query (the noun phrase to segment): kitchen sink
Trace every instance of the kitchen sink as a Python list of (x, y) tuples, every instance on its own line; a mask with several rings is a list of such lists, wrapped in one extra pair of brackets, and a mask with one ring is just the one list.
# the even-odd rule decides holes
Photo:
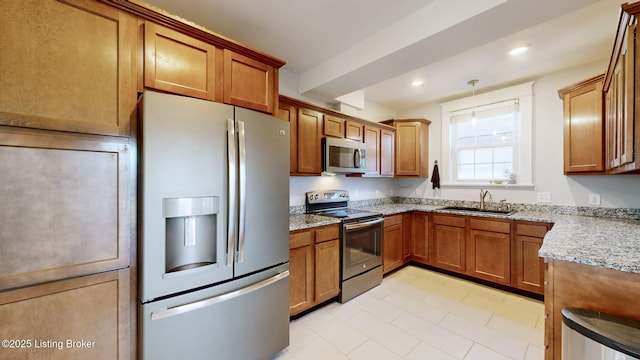
[(505, 215), (510, 215), (516, 212), (515, 210), (509, 210), (487, 209), (481, 209), (472, 207), (452, 206), (448, 206), (446, 207), (439, 208), (439, 210), (444, 210), (459, 211), (477, 213), (502, 214)]

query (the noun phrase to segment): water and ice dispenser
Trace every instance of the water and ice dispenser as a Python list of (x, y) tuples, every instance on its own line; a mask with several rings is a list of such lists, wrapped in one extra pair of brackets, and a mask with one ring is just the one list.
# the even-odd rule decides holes
[(165, 267), (166, 274), (213, 264), (216, 262), (216, 240), (217, 216), (219, 209), (219, 197), (197, 197), (167, 198), (163, 199), (163, 206), (166, 230), (165, 249)]

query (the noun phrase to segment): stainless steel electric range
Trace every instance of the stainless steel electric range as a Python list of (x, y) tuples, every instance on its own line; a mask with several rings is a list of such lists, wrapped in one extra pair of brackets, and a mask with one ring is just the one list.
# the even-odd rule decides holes
[(383, 275), (382, 266), (382, 252), (383, 218), (382, 214), (368, 211), (348, 208), (349, 195), (348, 191), (343, 190), (307, 191), (305, 203), (307, 213), (341, 219), (340, 225), (341, 291), (339, 297), (339, 302), (344, 303), (381, 283)]

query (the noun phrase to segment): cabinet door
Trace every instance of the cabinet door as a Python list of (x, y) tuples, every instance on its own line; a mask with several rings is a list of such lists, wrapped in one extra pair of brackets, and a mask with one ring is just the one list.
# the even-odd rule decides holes
[(96, 1), (71, 0), (61, 1), (48, 0), (32, 1), (4, 1), (0, 15), (1, 50), (0, 67), (0, 125), (4, 125), (107, 135), (130, 136), (130, 121), (136, 110), (136, 70), (137, 21), (135, 17)]
[(315, 303), (321, 303), (338, 295), (340, 291), (340, 244), (338, 239), (327, 241), (315, 245)]
[(215, 58), (221, 56), (221, 50), (212, 45), (148, 21), (144, 25), (144, 86), (146, 87), (183, 95), (215, 101), (222, 101), (222, 86), (221, 77), (222, 73), (221, 58)]
[(433, 234), (430, 258), (431, 264), (441, 268), (463, 273), (466, 268), (465, 246), (466, 242), (466, 222), (465, 218), (460, 216), (438, 215), (433, 215)]
[(411, 231), (412, 245), (412, 258), (416, 261), (425, 264), (429, 263), (428, 252), (428, 214), (424, 213), (414, 213), (412, 216), (412, 227)]
[(108, 142), (104, 138), (88, 139), (85, 135), (56, 132), (45, 133), (28, 129), (6, 128), (0, 131), (0, 205), (0, 290), (24, 286), (126, 267), (130, 262), (129, 246), (131, 242), (130, 213), (131, 154), (127, 139), (110, 137)]
[(345, 137), (344, 136), (344, 126), (345, 120), (341, 118), (334, 116), (328, 115), (324, 115), (323, 128), (323, 135), (341, 138)]
[(416, 123), (396, 123), (396, 163), (395, 176), (420, 176), (420, 138), (419, 129), (420, 125)]
[(403, 264), (408, 262), (412, 259), (413, 243), (412, 235), (413, 227), (413, 218), (421, 215), (418, 213), (407, 213), (403, 215)]
[(382, 129), (380, 133), (380, 175), (385, 176), (394, 176), (394, 161), (395, 157), (394, 138), (394, 132), (392, 131)]
[(510, 249), (511, 238), (509, 233), (500, 233), (488, 231), (471, 229), (469, 238), (467, 240), (467, 261), (468, 271), (471, 276), (507, 285), (511, 283), (511, 276)]
[(564, 170), (565, 174), (572, 173), (597, 172), (604, 170), (604, 141), (602, 80), (585, 85), (564, 95)]
[(366, 170), (365, 174), (370, 175), (380, 175), (380, 129), (375, 127), (364, 126), (364, 141), (366, 149)]
[(538, 256), (538, 252), (543, 243), (543, 239), (548, 229), (547, 225), (540, 224), (518, 223), (516, 226), (516, 235), (514, 243), (516, 248), (516, 258), (514, 262), (516, 269), (515, 273), (516, 275), (515, 284), (518, 288), (540, 294), (544, 294), (544, 259)]
[(320, 132), (322, 128), (323, 114), (313, 110), (301, 108), (298, 111), (297, 142), (297, 160), (296, 173), (307, 175), (320, 175), (322, 170), (321, 157), (321, 140)]
[(346, 121), (345, 128), (345, 138), (347, 138), (353, 140), (362, 142), (364, 134), (363, 133), (364, 126), (360, 123), (352, 121)]
[(274, 107), (274, 99), (277, 93), (277, 71), (274, 67), (229, 50), (225, 48), (224, 53), (224, 102), (227, 103), (268, 113), (273, 113)]
[(383, 238), (383, 272), (386, 273), (401, 266), (403, 262), (403, 238), (402, 215), (393, 215), (395, 216), (386, 217), (384, 222), (385, 222)]
[(289, 301), (290, 315), (294, 315), (303, 311), (309, 308), (313, 305), (314, 279), (314, 255), (312, 246), (305, 246), (289, 250), (290, 258), (289, 262), (290, 266), (290, 288)]
[(87, 359), (91, 358), (112, 359), (130, 359), (130, 272), (128, 268), (44, 284), (0, 293), (0, 338), (22, 340), (23, 348), (2, 347), (2, 359), (47, 359)]

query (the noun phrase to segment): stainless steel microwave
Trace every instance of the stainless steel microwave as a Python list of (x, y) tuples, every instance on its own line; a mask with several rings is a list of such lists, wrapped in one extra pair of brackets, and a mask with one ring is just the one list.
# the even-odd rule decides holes
[(323, 171), (329, 173), (365, 173), (366, 169), (366, 155), (365, 144), (353, 140), (334, 138), (322, 138), (322, 151)]

